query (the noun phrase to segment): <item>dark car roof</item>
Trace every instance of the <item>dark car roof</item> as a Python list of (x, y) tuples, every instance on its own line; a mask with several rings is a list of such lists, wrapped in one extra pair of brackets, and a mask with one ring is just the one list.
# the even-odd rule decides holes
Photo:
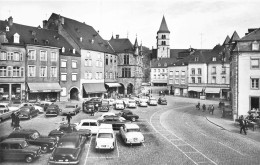
[(30, 135), (36, 132), (39, 132), (37, 130), (31, 129), (22, 129), (20, 130), (16, 130), (11, 133), (8, 137), (11, 137), (17, 135), (17, 134), (22, 135)]
[(70, 124), (64, 123), (66, 124), (62, 124), (58, 127), (63, 128), (72, 127), (76, 127), (78, 125), (74, 124)]
[(64, 137), (63, 135), (59, 141), (59, 143), (64, 142), (77, 142), (80, 136), (78, 133), (67, 133), (69, 134), (65, 134)]
[(4, 140), (0, 143), (21, 143), (25, 141), (25, 139), (23, 138), (8, 138)]
[(26, 107), (21, 107), (20, 110), (21, 111), (25, 110), (23, 111), (27, 110), (32, 109), (34, 108), (30, 106), (24, 106)]
[(132, 113), (132, 111), (128, 110), (123, 110), (120, 112), (125, 113)]

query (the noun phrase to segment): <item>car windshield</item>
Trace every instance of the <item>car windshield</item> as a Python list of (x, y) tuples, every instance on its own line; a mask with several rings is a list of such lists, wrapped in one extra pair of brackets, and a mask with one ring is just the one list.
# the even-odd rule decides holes
[(76, 144), (77, 143), (73, 142), (67, 141), (69, 142), (59, 142), (58, 145), (59, 148), (77, 148)]
[(136, 128), (130, 128), (132, 129), (127, 129), (127, 132), (140, 132), (140, 129)]
[(23, 113), (27, 114), (29, 111), (29, 109), (27, 108), (23, 108), (21, 109), (20, 110), (20, 114), (25, 114)]
[(60, 131), (70, 132), (74, 130), (74, 127), (70, 126), (62, 126), (59, 128), (59, 132)]
[(0, 105), (0, 108), (5, 108), (5, 106), (4, 105)]
[(24, 148), (28, 147), (28, 143), (25, 141), (24, 140), (21, 144), (21, 147)]
[(156, 98), (152, 98), (149, 100), (153, 101), (156, 101)]
[(134, 100), (130, 100), (129, 103), (135, 103), (135, 101)]
[(98, 138), (113, 138), (113, 134), (111, 133), (99, 133), (98, 136)]
[(32, 134), (31, 137), (31, 138), (35, 140), (36, 139), (40, 137), (38, 136), (40, 136), (38, 132), (36, 132)]

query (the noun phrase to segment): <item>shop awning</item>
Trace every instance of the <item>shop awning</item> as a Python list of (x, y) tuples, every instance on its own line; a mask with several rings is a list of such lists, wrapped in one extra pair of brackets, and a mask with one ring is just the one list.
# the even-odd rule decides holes
[(117, 83), (104, 83), (110, 87), (121, 87), (121, 84)]
[(188, 87), (188, 91), (202, 92), (202, 87)]
[(211, 88), (207, 87), (205, 90), (205, 93), (220, 93), (220, 88)]
[(28, 83), (28, 85), (30, 93), (48, 92), (61, 92), (62, 90), (60, 85), (58, 84), (60, 83)]
[(104, 83), (83, 83), (83, 86), (86, 93), (102, 93), (106, 92), (106, 90), (104, 86)]

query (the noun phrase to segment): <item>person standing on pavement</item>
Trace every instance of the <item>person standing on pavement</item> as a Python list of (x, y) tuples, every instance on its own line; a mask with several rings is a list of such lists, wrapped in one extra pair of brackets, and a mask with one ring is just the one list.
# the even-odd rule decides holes
[(14, 130), (19, 130), (21, 128), (20, 125), (20, 121), (19, 114), (18, 112), (15, 116), (14, 123)]
[(240, 128), (240, 134), (242, 134), (242, 129), (244, 131), (245, 135), (247, 135), (246, 128), (246, 122), (243, 117), (242, 115), (239, 120)]
[(211, 105), (211, 112), (213, 116), (214, 111), (214, 107), (215, 106)]
[(204, 103), (202, 106), (203, 112), (206, 111), (206, 105)]
[(69, 113), (71, 112), (69, 112), (66, 117), (67, 117), (68, 124), (70, 125), (70, 121), (72, 118), (71, 114)]
[(12, 120), (11, 123), (12, 128), (14, 125), (16, 116), (14, 112), (12, 112), (11, 117)]

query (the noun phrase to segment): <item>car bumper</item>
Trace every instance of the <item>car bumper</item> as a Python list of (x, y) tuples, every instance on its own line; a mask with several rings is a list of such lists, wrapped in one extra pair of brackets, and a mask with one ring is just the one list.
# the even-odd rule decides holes
[(60, 161), (49, 160), (49, 162), (47, 163), (52, 164), (76, 164), (74, 165), (79, 164), (79, 160), (74, 161), (70, 161), (58, 160)]
[(46, 117), (57, 117), (59, 115), (57, 114), (45, 114)]
[(96, 149), (100, 149), (109, 150), (114, 149), (114, 146), (112, 145), (99, 145), (94, 148)]

